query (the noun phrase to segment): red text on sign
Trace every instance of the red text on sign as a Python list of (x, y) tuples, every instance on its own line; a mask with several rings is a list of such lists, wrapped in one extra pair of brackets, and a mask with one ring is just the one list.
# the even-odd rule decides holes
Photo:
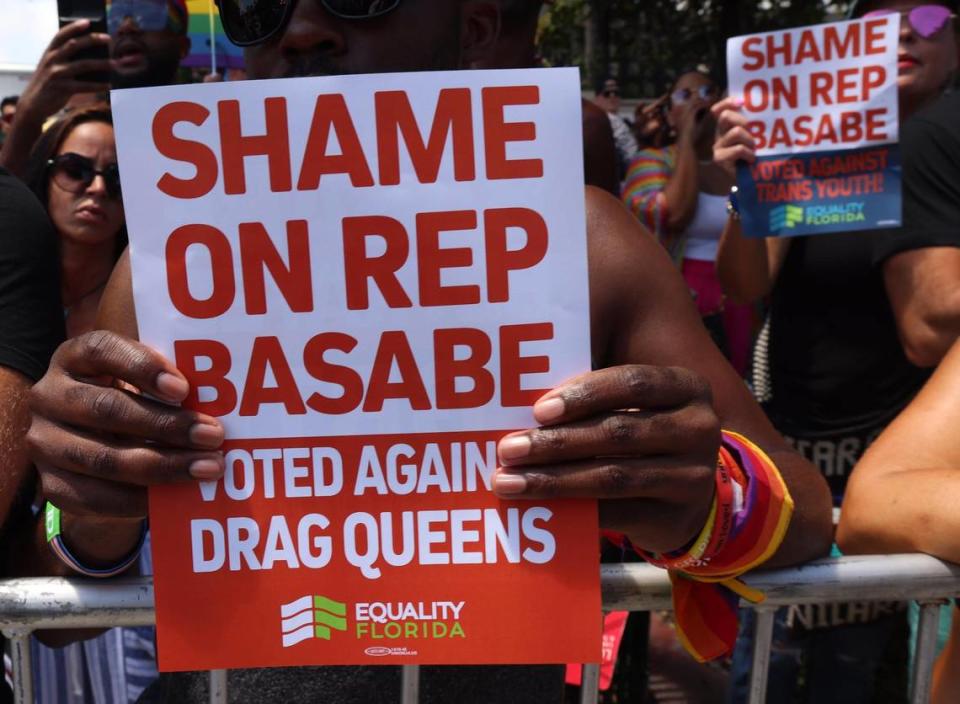
[[(350, 354), (360, 344), (356, 338), (340, 332), (323, 332), (309, 339), (302, 352), (303, 367), (310, 379), (341, 387), (340, 395), (333, 396), (317, 391), (305, 395), (290, 366), (285, 350), (277, 337), (254, 337), (245, 381), (240, 389), (228, 378), (234, 364), (229, 347), (215, 340), (183, 340), (174, 342), (175, 363), (191, 384), (191, 394), (185, 403), (190, 407), (219, 418), (237, 411), (240, 416), (256, 416), (264, 405), (281, 404), (288, 415), (304, 415), (310, 412), (339, 415), (361, 410), (370, 413), (380, 412), (388, 400), (404, 400), (413, 411), (476, 408), (489, 404), (496, 394), (496, 379), (500, 379), (499, 400), (503, 407), (531, 406), (547, 389), (523, 389), (523, 376), (550, 372), (549, 356), (522, 354), (522, 344), (551, 341), (555, 335), (551, 322), (501, 326), (498, 331), (499, 370), (496, 377), (489, 369), (494, 343), (485, 332), (470, 327), (433, 330), (434, 398), (429, 392), (405, 331), (386, 331), (381, 333), (373, 365), (365, 379), (356, 369), (329, 361), (328, 353)], [(214, 400), (199, 401), (199, 388), (211, 389), (215, 394)], [(468, 381), (470, 389), (457, 389), (457, 379)]]
[(845, 24), (841, 26), (829, 26), (807, 29), (798, 33), (778, 33), (751, 37), (745, 40), (742, 47), (742, 53), (745, 59), (742, 68), (747, 71), (756, 71), (769, 68), (790, 66), (805, 62), (819, 62), (883, 54), (887, 47), (884, 30), (887, 18)]
[[(196, 199), (211, 193), (222, 176), (223, 190), (228, 196), (247, 193), (246, 162), (251, 157), (267, 158), (270, 191), (274, 192), (318, 190), (323, 177), (338, 175), (348, 178), (354, 187), (392, 186), (401, 183), (401, 156), (409, 160), (418, 183), (436, 183), (449, 143), (455, 181), (474, 181), (478, 156), (474, 138), (473, 96), (468, 88), (441, 89), (427, 138), (418, 124), (406, 92), (385, 91), (374, 94), (376, 145), (363, 145), (344, 97), (340, 94), (318, 95), (297, 179), (294, 186), (286, 98), (269, 97), (262, 102), (265, 130), (261, 135), (245, 132), (241, 117), (254, 107), (232, 99), (217, 103), (219, 144), (211, 145), (175, 134), (180, 125), (203, 126), (211, 116), (210, 110), (200, 104), (184, 101), (169, 103), (158, 110), (151, 125), (154, 147), (166, 158), (191, 166), (195, 174), (188, 179), (166, 172), (157, 183), (158, 190), (175, 199)], [(536, 141), (536, 125), (531, 122), (507, 120), (506, 110), (513, 107), (539, 105), (540, 98), (538, 86), (500, 86), (481, 89), (479, 117), (482, 122), (482, 157), (487, 180), (541, 178), (544, 172), (541, 158), (507, 158), (510, 144)], [(370, 165), (374, 153), (378, 169), (376, 181)], [(335, 138), (340, 152), (330, 153), (331, 137)]]

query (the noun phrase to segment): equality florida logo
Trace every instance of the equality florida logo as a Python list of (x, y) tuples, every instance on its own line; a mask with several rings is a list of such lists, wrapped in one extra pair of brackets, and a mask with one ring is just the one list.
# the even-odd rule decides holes
[(330, 640), (334, 631), (346, 632), (347, 626), (346, 611), (347, 605), (320, 595), (306, 595), (280, 607), (282, 642), (285, 649), (307, 640), (315, 638), (325, 640)]
[(795, 228), (801, 225), (809, 227), (844, 226), (856, 226), (866, 221), (867, 202), (859, 201), (851, 201), (814, 205), (807, 205), (802, 207), (794, 204), (785, 204), (770, 210), (770, 216), (769, 227), (771, 232), (778, 232)]
[[(376, 646), (396, 644), (400, 642), (467, 638), (461, 620), (466, 601), (406, 601), (345, 603), (320, 595), (307, 595), (280, 605), (280, 628), (283, 648), (290, 648), (309, 640), (331, 640), (349, 639), (368, 642)], [(370, 655), (401, 654), (415, 654), (403, 648), (370, 647), (365, 651)]]
[(802, 207), (790, 204), (785, 204), (775, 208), (770, 211), (769, 228), (772, 233), (786, 229), (791, 229), (803, 222), (804, 216), (804, 208)]

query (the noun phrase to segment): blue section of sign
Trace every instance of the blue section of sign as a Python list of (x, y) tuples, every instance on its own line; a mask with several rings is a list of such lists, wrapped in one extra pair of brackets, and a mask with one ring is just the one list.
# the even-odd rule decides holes
[(740, 164), (737, 171), (738, 197), (744, 235), (751, 237), (793, 236), (892, 228), (901, 226), (901, 164), (898, 144), (848, 150), (762, 157), (754, 165)]

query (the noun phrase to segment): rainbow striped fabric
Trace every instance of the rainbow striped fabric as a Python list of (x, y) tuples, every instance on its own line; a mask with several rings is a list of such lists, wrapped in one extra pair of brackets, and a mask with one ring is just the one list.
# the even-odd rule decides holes
[(787, 487), (771, 459), (757, 446), (745, 437), (730, 431), (724, 431), (718, 464), (716, 498), (703, 532), (686, 549), (667, 554), (658, 554), (637, 550), (650, 563), (668, 569), (673, 587), (672, 597), (678, 634), (685, 647), (695, 659), (702, 662), (727, 655), (732, 651), (737, 635), (739, 598), (755, 603), (763, 601), (764, 595), (741, 582), (738, 577), (767, 561), (779, 548), (788, 529), (794, 506)]
[(622, 200), (641, 222), (660, 239), (664, 238), (667, 214), (665, 200), (662, 194), (674, 170), (676, 149), (673, 145), (662, 149), (649, 149), (640, 151), (629, 165), (622, 189)]

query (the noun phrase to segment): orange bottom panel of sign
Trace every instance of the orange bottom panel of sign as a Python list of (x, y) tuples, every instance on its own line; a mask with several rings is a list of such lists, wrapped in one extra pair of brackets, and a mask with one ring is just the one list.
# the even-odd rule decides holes
[(598, 662), (601, 640), (597, 509), (595, 501), (500, 501), (489, 490), (496, 463), (496, 442), (503, 431), (414, 435), (231, 441), (226, 444), (227, 473), (221, 481), (150, 489), (150, 513), (156, 589), (159, 662), (163, 671), (275, 666), (389, 664), (514, 664)]

